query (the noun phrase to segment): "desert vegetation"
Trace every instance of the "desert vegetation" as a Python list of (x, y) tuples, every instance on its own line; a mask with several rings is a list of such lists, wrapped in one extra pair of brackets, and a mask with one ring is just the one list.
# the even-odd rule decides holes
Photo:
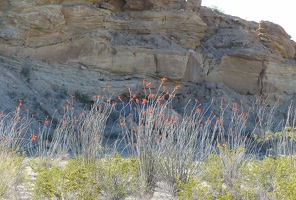
[[(111, 92), (112, 88), (107, 88), (99, 95), (95, 96), (91, 107), (87, 107), (81, 112), (77, 112), (73, 99), (66, 100), (62, 115), (57, 118), (57, 113), (40, 121), (35, 121), (29, 110), (22, 111), (22, 100), (14, 112), (0, 113), (0, 176), (0, 199), (20, 199), (19, 187), (24, 187), (31, 199), (138, 199), (151, 198), (159, 182), (163, 183), (170, 199), (291, 199), (295, 198), (296, 168), (295, 152), (296, 126), (295, 110), (291, 105), (288, 110), (286, 119), (275, 123), (273, 119), (277, 106), (268, 106), (264, 98), (258, 97), (251, 108), (245, 109), (243, 102), (220, 102), (220, 113), (211, 112), (210, 106), (205, 107), (196, 100), (189, 100), (182, 115), (173, 110), (172, 103), (180, 86), (176, 86), (171, 92), (163, 85), (167, 78), (163, 78), (160, 85), (155, 89), (151, 90), (151, 83), (143, 79), (143, 91), (141, 95), (135, 94), (126, 84), (127, 97), (114, 97)], [(120, 127), (120, 132), (115, 140), (109, 141), (105, 133), (107, 119), (116, 112), (118, 116), (116, 122)], [(247, 128), (249, 120), (256, 124), (251, 130)], [(35, 174), (33, 178), (28, 173), (28, 167)]]

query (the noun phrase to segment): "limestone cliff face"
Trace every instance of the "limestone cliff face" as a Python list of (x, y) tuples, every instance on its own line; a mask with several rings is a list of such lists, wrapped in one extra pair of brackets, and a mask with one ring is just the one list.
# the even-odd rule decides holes
[(0, 0), (0, 45), (1, 67), (8, 67), (19, 71), (28, 65), (30, 69), (30, 86), (40, 90), (59, 87), (71, 92), (78, 90), (92, 93), (101, 88), (111, 85), (119, 94), (128, 82), (132, 87), (137, 88), (143, 78), (157, 80), (162, 77), (166, 77), (171, 81), (183, 84), (210, 82), (222, 84), (233, 90), (242, 94), (257, 94), (264, 93), (293, 95), (296, 91), (296, 79), (295, 42), (291, 40), (289, 35), (278, 25), (265, 21), (258, 23), (250, 22), (201, 6), (201, 0), (53, 0)]
[[(98, 70), (103, 70), (109, 73), (121, 74), (151, 74), (180, 80), (184, 75), (190, 55), (189, 49), (194, 49), (200, 45), (200, 41), (203, 37), (207, 26), (200, 17), (198, 12), (194, 11), (190, 5), (182, 1), (173, 3), (169, 1), (165, 2), (154, 1), (129, 1), (125, 2), (115, 1), (107, 2), (87, 1), (24, 1), (20, 3), (16, 1), (7, 2), (1, 9), (2, 23), (0, 31), (0, 54), (9, 58), (22, 59), (27, 58), (37, 61), (43, 61), (49, 63), (69, 66), (69, 71), (72, 71), (70, 63), (79, 63), (95, 73)], [(195, 6), (199, 9), (200, 3)]]
[(290, 95), (295, 93), (294, 85), (294, 81), (292, 77), (295, 76), (295, 42), (289, 39), (292, 38), (285, 32), (283, 28), (276, 24), (262, 20), (260, 23), (250, 22), (234, 17), (221, 14), (206, 8), (202, 8), (200, 14), (203, 20), (208, 25), (207, 34), (202, 40), (201, 51), (205, 60), (203, 68), (203, 73), (206, 80), (217, 80), (222, 82), (229, 87), (243, 94), (274, 93), (281, 94), (285, 93)]

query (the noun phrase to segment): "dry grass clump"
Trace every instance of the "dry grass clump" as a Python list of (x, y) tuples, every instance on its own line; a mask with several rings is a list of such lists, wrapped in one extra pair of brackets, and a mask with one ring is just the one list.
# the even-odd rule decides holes
[[(269, 108), (263, 98), (258, 98), (252, 107), (245, 110), (243, 102), (237, 103), (220, 102), (220, 113), (215, 113), (210, 110), (210, 106), (204, 108), (197, 99), (187, 104), (182, 115), (178, 114), (172, 107), (172, 102), (180, 86), (176, 86), (172, 91), (168, 91), (164, 85), (166, 79), (162, 78), (160, 85), (155, 91), (151, 89), (151, 83), (143, 80), (143, 95), (134, 95), (128, 84), (126, 87), (129, 94), (128, 101), (123, 101), (121, 97), (96, 96), (93, 105), (78, 113), (74, 106), (74, 101), (67, 100), (62, 115), (54, 125), (53, 119), (46, 119), (39, 123), (35, 121), (28, 110), (23, 115), (21, 111), (22, 101), (15, 112), (0, 115), (0, 160), (0, 171), (2, 179), (0, 181), (0, 197), (6, 196), (19, 184), (22, 171), (23, 152), (33, 160), (30, 164), (31, 168), (39, 175), (32, 181), (34, 194), (36, 199), (56, 198), (61, 199), (123, 199), (129, 196), (149, 195), (155, 191), (156, 183), (160, 181), (165, 182), (168, 186), (167, 190), (174, 198), (185, 199), (272, 199), (291, 198), (294, 194), (292, 189), (296, 172), (293, 167), (295, 163), (295, 143), (296, 137), (295, 112), (292, 106), (289, 107), (287, 119), (275, 126), (273, 117), (276, 111), (276, 106)], [(118, 121), (121, 128), (118, 138), (110, 148), (105, 144), (104, 133), (109, 115), (120, 107)], [(124, 144), (124, 150), (129, 151), (129, 157), (123, 158), (118, 151), (118, 146)], [(251, 132), (246, 130), (249, 119), (256, 125)], [(69, 160), (62, 165), (57, 161), (69, 154)], [(266, 158), (260, 162), (256, 157), (265, 154)]]
[(0, 150), (0, 198), (8, 198), (17, 197), (16, 191), (16, 187), (22, 182), (24, 177), (23, 176), (22, 171), (23, 173), (23, 167), (22, 163), (24, 159), (24, 155), (19, 155), (12, 151), (5, 150)]

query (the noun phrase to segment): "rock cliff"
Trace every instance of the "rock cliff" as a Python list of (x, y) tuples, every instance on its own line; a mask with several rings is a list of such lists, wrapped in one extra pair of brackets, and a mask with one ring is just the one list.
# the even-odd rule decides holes
[(127, 83), (135, 90), (140, 92), (141, 81), (145, 78), (157, 83), (161, 77), (168, 77), (168, 88), (180, 83), (183, 86), (178, 98), (181, 103), (189, 98), (196, 97), (206, 100), (229, 94), (229, 100), (244, 97), (239, 95), (254, 95), (267, 94), (275, 98), (283, 95), (288, 100), (296, 91), (296, 58), (295, 54), (296, 44), (281, 26), (267, 21), (251, 22), (232, 16), (227, 15), (215, 10), (201, 6), (201, 0), (41, 0), (0, 0), (0, 77), (3, 100), (0, 104), (2, 109), (7, 109), (14, 106), (10, 98), (20, 98), (26, 96), (28, 101), (36, 101), (36, 107), (49, 114), (52, 110), (50, 104), (54, 103), (58, 104), (57, 95), (72, 94), (76, 91), (87, 94), (96, 94), (101, 88), (112, 87), (115, 94), (122, 94)]

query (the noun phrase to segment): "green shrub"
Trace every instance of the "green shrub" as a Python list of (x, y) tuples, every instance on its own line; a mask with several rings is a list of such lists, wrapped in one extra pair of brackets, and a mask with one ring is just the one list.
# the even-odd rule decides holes
[(123, 158), (118, 154), (114, 156), (107, 156), (103, 159), (95, 162), (85, 162), (81, 156), (76, 159), (69, 160), (64, 169), (53, 164), (44, 164), (44, 162), (34, 163), (36, 170), (38, 174), (34, 184), (34, 190), (33, 190), (36, 199), (52, 198), (54, 197), (58, 199), (97, 199), (101, 194), (105, 196), (109, 199), (122, 199), (128, 195), (135, 192), (136, 185), (139, 166), (138, 161), (134, 158)]
[[(117, 108), (112, 96), (108, 98), (99, 95), (91, 108), (85, 108), (79, 115), (75, 109), (72, 102), (66, 100), (67, 104), (64, 108), (64, 114), (57, 122), (56, 127), (46, 118), (43, 126), (41, 122), (38, 132), (32, 133), (34, 121), (29, 111), (24, 115), (19, 112), (26, 96), (21, 99), (16, 111), (6, 114), (0, 112), (0, 198), (9, 198), (15, 187), (20, 183), (23, 157), (13, 152), (17, 152), (26, 150), (29, 155), (40, 156), (32, 159), (31, 166), (37, 173), (33, 191), (36, 199), (45, 199), (49, 198), (62, 199), (123, 199), (128, 196), (134, 196), (139, 192), (153, 192), (157, 181), (162, 181), (170, 187), (167, 191), (181, 199), (295, 199), (296, 176), (295, 145), (296, 138), (295, 117), (287, 120), (285, 124), (278, 125), (278, 130), (273, 130), (272, 118), (275, 112), (273, 107), (269, 113), (266, 105), (255, 107), (249, 110), (255, 113), (253, 120), (257, 123), (252, 133), (254, 139), (246, 137), (246, 129), (249, 114), (238, 108), (237, 104), (228, 104), (226, 108), (221, 107), (219, 118), (213, 113), (206, 117), (210, 107), (203, 110), (197, 100), (192, 105), (188, 103), (188, 110), (192, 108), (189, 115), (180, 116), (172, 110), (172, 102), (180, 86), (176, 86), (171, 94), (161, 84), (156, 93), (152, 93), (151, 84), (143, 81), (144, 96), (138, 96), (134, 95), (127, 84), (131, 100), (126, 104), (118, 97), (123, 106), (119, 113), (118, 121), (121, 127), (120, 139), (126, 146), (124, 150), (130, 151), (130, 158), (124, 158), (117, 154), (113, 155), (117, 150), (116, 141), (113, 148), (106, 148), (104, 133), (106, 126), (106, 122), (112, 111)], [(51, 159), (55, 156), (59, 156), (71, 152), (75, 159), (69, 160), (64, 166)], [(258, 152), (260, 148), (267, 153), (273, 151), (273, 157), (267, 157), (261, 161), (253, 159)], [(76, 98), (82, 102), (88, 101), (89, 97), (76, 91)], [(231, 112), (228, 127), (224, 128), (227, 110), (228, 105)], [(254, 156), (246, 156), (246, 151)], [(111, 152), (113, 156), (105, 155)], [(219, 143), (225, 144), (220, 147)]]
[(67, 104), (64, 110), (64, 114), (58, 121), (54, 131), (52, 137), (50, 148), (48, 151), (48, 155), (64, 154), (68, 152), (72, 153), (74, 157), (82, 156), (84, 161), (88, 162), (95, 159), (102, 158), (103, 152), (97, 150), (102, 144), (104, 136), (104, 131), (106, 127), (107, 120), (110, 114), (113, 109), (114, 105), (111, 104), (110, 99), (102, 96), (98, 96), (93, 104), (90, 109), (84, 108), (80, 114), (77, 114), (73, 105), (73, 101), (66, 100)]
[(210, 155), (206, 161), (202, 165), (203, 170), (200, 176), (201, 180), (205, 182), (209, 187), (210, 193), (213, 198), (220, 199), (244, 199), (248, 197), (247, 199), (255, 199), (255, 194), (254, 185), (248, 183), (250, 179), (246, 178), (244, 171), (250, 166), (248, 165), (253, 159), (246, 158), (244, 153), (246, 149), (239, 147), (231, 150), (227, 144), (219, 146), (219, 154), (215, 155), (214, 154)]
[(114, 156), (107, 156), (99, 162), (98, 161), (98, 166), (99, 172), (97, 177), (101, 187), (108, 199), (122, 199), (128, 195), (134, 193), (138, 185), (138, 181), (139, 161), (135, 158), (132, 157), (128, 158), (124, 158), (117, 154)]
[(243, 171), (244, 177), (246, 178), (244, 184), (253, 189), (251, 189), (256, 195), (256, 197), (260, 197), (260, 199), (295, 199), (296, 194), (295, 190), (296, 182), (296, 162), (294, 156), (283, 156), (276, 159), (272, 157), (268, 157), (261, 161), (251, 161)]
[(82, 103), (89, 103), (90, 102), (90, 98), (88, 94), (84, 94), (79, 92), (80, 91), (76, 91), (74, 95), (77, 100), (78, 100)]
[(275, 194), (278, 198), (289, 199), (295, 199), (296, 195), (296, 189), (295, 191), (296, 183), (296, 163), (294, 158), (286, 157), (282, 157), (277, 160), (277, 167), (274, 175), (275, 179), (274, 183), (275, 187)]
[(16, 186), (20, 184), (22, 180), (23, 177), (22, 172), (23, 168), (22, 163), (24, 159), (24, 155), (17, 154), (12, 151), (2, 150), (1, 149), (0, 156), (0, 198), (8, 197), (12, 198), (15, 194), (15, 190)]
[(248, 163), (247, 167), (243, 169), (242, 173), (246, 178), (248, 180), (248, 184), (254, 186), (252, 187), (256, 186), (260, 187), (261, 192), (265, 191), (265, 193), (271, 192), (273, 190), (274, 186), (273, 184), (274, 180), (274, 176), (276, 168), (276, 159), (270, 158), (266, 158), (262, 161), (255, 161)]
[(211, 200), (213, 197), (210, 192), (209, 188), (206, 185), (206, 184), (200, 181), (195, 178), (190, 177), (188, 182), (186, 183), (179, 181), (178, 186), (178, 187), (180, 190), (181, 191), (177, 192), (177, 196), (179, 200), (192, 200), (196, 199), (203, 200)]
[(100, 188), (95, 181), (95, 176), (97, 172), (96, 167), (94, 163), (89, 163), (83, 162), (83, 160), (80, 156), (79, 158), (71, 160), (68, 162), (64, 169), (57, 166), (39, 166), (36, 171), (38, 175), (35, 181), (35, 185), (34, 192), (36, 199), (50, 198), (54, 197), (58, 199), (95, 199), (100, 193)]
[(213, 154), (208, 157), (208, 159), (202, 164), (201, 168), (204, 169), (202, 172), (200, 176), (202, 180), (206, 182), (210, 187), (211, 193), (214, 196), (219, 196), (221, 190), (222, 192), (223, 190), (223, 186), (222, 188), (223, 182), (223, 177), (222, 164), (219, 155), (215, 155)]
[(88, 200), (95, 199), (100, 193), (101, 189), (97, 182), (96, 183), (95, 177), (98, 171), (97, 170), (96, 164), (91, 162), (89, 163), (83, 162), (83, 158), (79, 157), (78, 159), (70, 160), (66, 167), (64, 171), (64, 183), (63, 185), (65, 192), (70, 193), (75, 193), (77, 198), (80, 199), (90, 199)]
[(56, 166), (50, 167), (52, 168), (39, 167), (37, 170), (38, 175), (35, 181), (35, 185), (34, 192), (36, 199), (40, 199), (49, 198), (55, 197), (59, 199), (62, 199), (63, 194), (62, 181), (62, 169)]

